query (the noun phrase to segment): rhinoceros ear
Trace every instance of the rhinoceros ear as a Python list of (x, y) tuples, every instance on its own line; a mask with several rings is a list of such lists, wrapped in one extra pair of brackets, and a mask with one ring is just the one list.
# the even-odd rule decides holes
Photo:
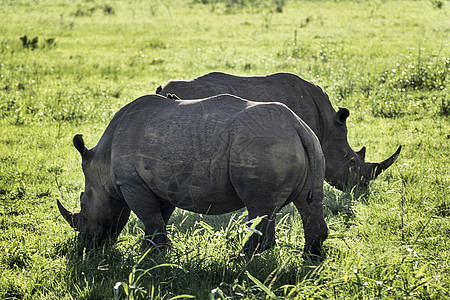
[(365, 161), (366, 147), (364, 146), (360, 149), (362, 150), (357, 151), (356, 154), (364, 161)]
[(73, 143), (74, 147), (78, 150), (82, 157), (83, 156), (87, 156), (89, 152), (89, 151), (85, 146), (84, 141), (81, 134), (76, 134), (73, 139)]
[(167, 93), (166, 96), (168, 99), (181, 100), (176, 94)]
[(345, 123), (347, 118), (349, 115), (349, 110), (345, 108), (339, 108), (338, 112), (336, 113), (335, 120), (340, 124), (341, 124)]

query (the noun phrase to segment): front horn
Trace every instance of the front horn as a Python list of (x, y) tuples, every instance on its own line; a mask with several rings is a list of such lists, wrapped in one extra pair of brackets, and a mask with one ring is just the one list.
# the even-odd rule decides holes
[(398, 157), (400, 153), (402, 146), (399, 146), (395, 153), (392, 155), (387, 159), (377, 164), (376, 164), (374, 172), (374, 178), (375, 178), (381, 173), (393, 164), (394, 162)]
[(59, 200), (57, 200), (58, 209), (65, 220), (69, 223), (72, 228), (76, 229), (75, 223), (76, 213), (75, 214), (69, 211), (63, 206)]

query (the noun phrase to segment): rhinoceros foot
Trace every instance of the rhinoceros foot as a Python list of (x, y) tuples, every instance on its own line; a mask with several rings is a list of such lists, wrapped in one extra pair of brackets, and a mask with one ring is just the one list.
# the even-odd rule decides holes
[(171, 242), (168, 238), (165, 233), (158, 233), (151, 235), (147, 235), (142, 239), (141, 248), (142, 252), (152, 252), (156, 251), (159, 252), (163, 252), (167, 250), (172, 247), (172, 243)]

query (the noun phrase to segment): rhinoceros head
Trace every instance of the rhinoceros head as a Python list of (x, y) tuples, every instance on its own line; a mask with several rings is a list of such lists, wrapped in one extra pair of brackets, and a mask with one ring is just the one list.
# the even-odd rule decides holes
[(371, 180), (375, 179), (378, 175), (389, 167), (397, 158), (401, 150), (401, 145), (396, 152), (387, 159), (379, 163), (370, 163), (365, 161), (366, 148), (364, 147), (360, 150), (356, 152), (349, 146), (347, 139), (347, 133), (346, 120), (349, 115), (349, 110), (340, 107), (334, 118), (334, 129), (325, 140), (323, 147), (324, 154), (327, 160), (326, 165), (326, 179), (328, 183), (341, 190), (348, 187), (361, 186), (367, 186)]
[(82, 235), (90, 239), (116, 238), (124, 226), (130, 214), (130, 210), (124, 202), (114, 198), (108, 191), (108, 178), (109, 173), (105, 171), (105, 161), (102, 156), (96, 157), (93, 150), (89, 150), (85, 146), (81, 135), (76, 135), (73, 140), (75, 148), (80, 152), (82, 159), (83, 172), (85, 176), (85, 191), (81, 193), (80, 200), (81, 210), (77, 213), (73, 213), (67, 210), (58, 199), (57, 203), (60, 213), (71, 226)]

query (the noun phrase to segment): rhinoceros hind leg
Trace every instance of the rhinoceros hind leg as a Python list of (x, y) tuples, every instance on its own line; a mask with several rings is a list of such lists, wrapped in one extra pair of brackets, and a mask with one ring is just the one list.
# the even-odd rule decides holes
[(247, 254), (259, 253), (265, 250), (272, 248), (275, 244), (275, 223), (274, 218), (275, 214), (272, 210), (266, 214), (259, 212), (253, 212), (250, 208), (248, 218), (250, 221), (255, 220), (255, 222), (259, 216), (264, 216), (260, 221), (256, 228), (262, 235), (255, 233), (252, 234), (245, 244), (243, 248), (243, 252)]
[(324, 240), (328, 237), (328, 228), (323, 216), (322, 197), (313, 199), (309, 204), (307, 200), (301, 201), (294, 201), (294, 205), (295, 204), (300, 214), (302, 219), (305, 237), (304, 255), (321, 256), (322, 245)]

